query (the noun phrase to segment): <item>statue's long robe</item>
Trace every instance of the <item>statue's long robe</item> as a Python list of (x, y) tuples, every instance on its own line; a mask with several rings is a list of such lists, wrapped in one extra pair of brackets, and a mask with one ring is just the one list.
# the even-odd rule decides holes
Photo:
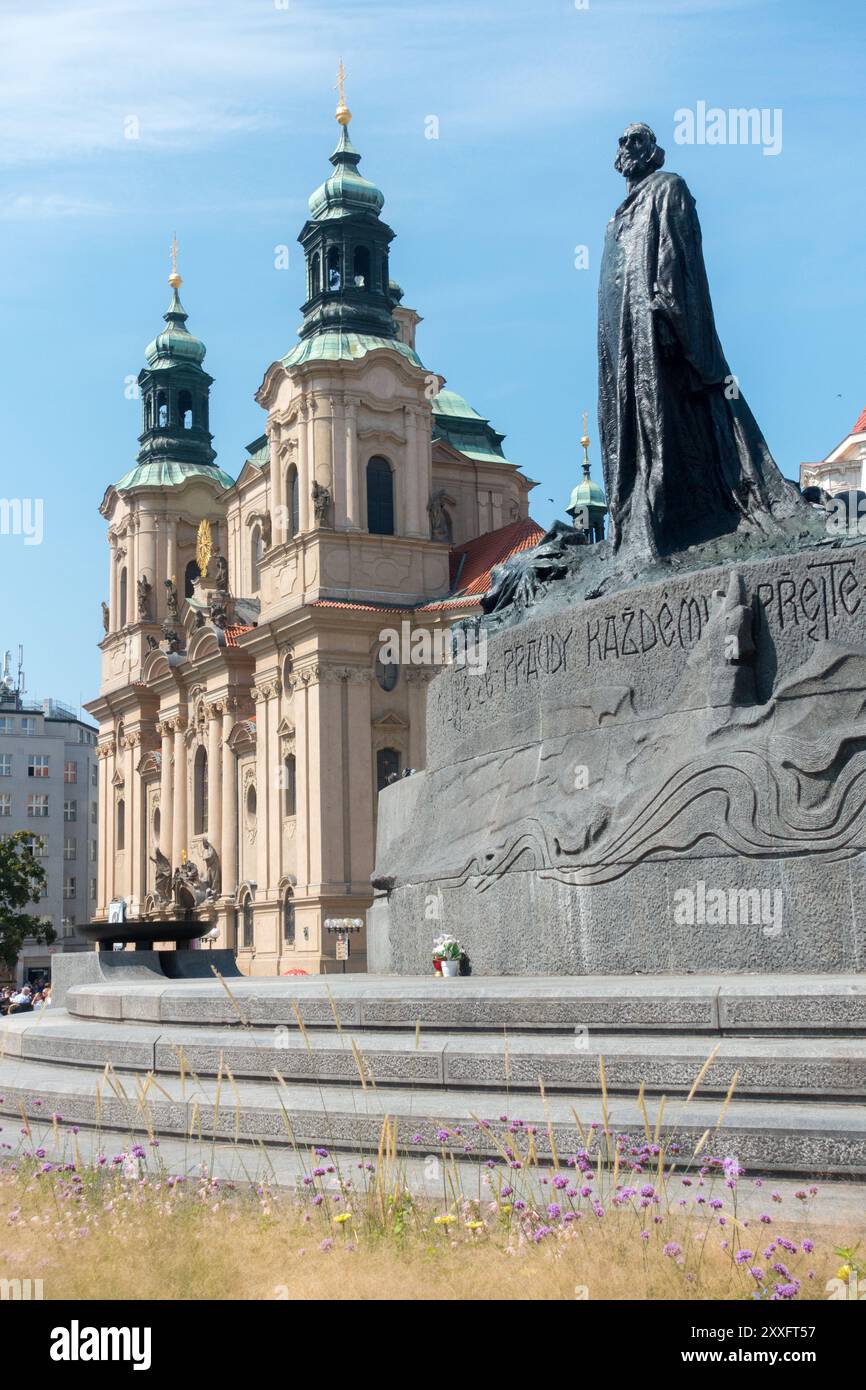
[(716, 332), (694, 199), (680, 176), (660, 171), (650, 174), (631, 191), (608, 224), (599, 286), (599, 423), (605, 482), (610, 512), (609, 539), (613, 545), (655, 555), (667, 554), (747, 525), (767, 531), (801, 504), (795, 492), (782, 478), (758, 426), (731, 374)]

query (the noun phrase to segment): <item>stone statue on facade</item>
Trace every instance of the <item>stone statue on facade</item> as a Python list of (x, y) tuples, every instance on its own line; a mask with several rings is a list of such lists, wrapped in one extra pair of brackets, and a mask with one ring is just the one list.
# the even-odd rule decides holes
[(215, 849), (207, 839), (202, 840), (202, 855), (204, 862), (208, 889), (213, 898), (221, 893), (221, 868), (219, 858)]
[(105, 635), (108, 634), (110, 627), (110, 612), (109, 605), (103, 600), (101, 604), (103, 629)]
[(454, 499), (450, 497), (444, 488), (439, 488), (430, 496), (427, 506), (430, 528), (431, 540), (452, 544), (453, 530), (451, 516), (446, 507), (455, 505)]
[(218, 591), (223, 594), (228, 595), (229, 591), (229, 576), (228, 563), (225, 557), (221, 555), (216, 555), (214, 560), (215, 570), (215, 584)]
[(214, 591), (208, 596), (208, 615), (212, 624), (220, 630), (225, 630), (229, 625), (228, 598), (227, 594)]
[(311, 493), (314, 507), (315, 523), (317, 527), (325, 527), (329, 525), (331, 502), (331, 494), (329, 489), (314, 479), (312, 485)]
[(172, 625), (179, 624), (180, 618), (177, 589), (173, 579), (165, 579), (164, 584), (166, 595), (166, 614)]
[(170, 862), (161, 852), (157, 846), (151, 860), (156, 868), (154, 887), (154, 896), (160, 905), (166, 905), (171, 899), (173, 882)]
[(150, 595), (153, 588), (143, 573), (137, 581), (137, 597), (138, 615), (140, 621), (148, 621), (150, 616)]

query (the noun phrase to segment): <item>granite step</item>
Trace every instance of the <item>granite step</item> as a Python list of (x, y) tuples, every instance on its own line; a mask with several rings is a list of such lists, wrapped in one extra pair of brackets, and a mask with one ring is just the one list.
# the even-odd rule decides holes
[(205, 1027), (179, 1024), (158, 1025), (86, 1020), (52, 1010), (41, 1013), (14, 1015), (0, 1024), (0, 1056), (95, 1068), (115, 1067), (175, 1076), (182, 1070), (206, 1077), (229, 1071), (234, 1077), (273, 1078), (277, 1072), (287, 1080), (391, 1086), (487, 1088), (537, 1092), (541, 1083), (548, 1090), (590, 1095), (599, 1091), (601, 1059), (609, 1091), (635, 1095), (642, 1081), (649, 1093), (687, 1094), (712, 1053), (713, 1059), (700, 1081), (700, 1095), (723, 1095), (738, 1072), (737, 1095), (772, 1096), (820, 1095), (858, 1103), (866, 1097), (866, 1038), (733, 1036), (579, 1033), (485, 1033), (469, 1031), (377, 1031), (355, 1028), (306, 1030), (296, 1027)]
[[(559, 1154), (567, 1156), (583, 1146), (591, 1124), (643, 1138), (645, 1117), (635, 1100), (610, 1096), (606, 1115), (600, 1098), (511, 1092), (506, 1089), (466, 1090), (397, 1086), (387, 1088), (223, 1078), (153, 1075), (120, 1069), (101, 1076), (96, 1071), (6, 1055), (0, 1064), (0, 1111), (14, 1118), (16, 1133), (21, 1128), (21, 1109), (41, 1129), (55, 1112), (74, 1149), (69, 1126), (101, 1129), (107, 1146), (165, 1135), (200, 1145), (210, 1140), (293, 1148), (320, 1144), (334, 1150), (376, 1155), (385, 1122), (395, 1127), (398, 1151), (438, 1153), (452, 1148), (468, 1159), (501, 1158), (506, 1126), (499, 1116), (517, 1117), (537, 1130), (534, 1140), (541, 1160), (551, 1157), (551, 1137)], [(680, 1097), (665, 1100), (662, 1131), (668, 1146), (675, 1141), (689, 1155), (703, 1138), (702, 1155), (733, 1156), (751, 1173), (866, 1176), (866, 1106), (823, 1101), (733, 1099), (724, 1111), (721, 1102), (695, 1098), (690, 1104)], [(525, 1134), (511, 1142), (525, 1159), (528, 1140)], [(649, 1124), (654, 1127), (660, 1102), (649, 1103)]]
[(210, 1027), (296, 1026), (299, 1015), (307, 1029), (346, 1027), (385, 1030), (501, 1031), (653, 1033), (866, 1035), (866, 977), (859, 975), (755, 975), (730, 975), (535, 977), (460, 977), (443, 981), (431, 976), (398, 978), (359, 975), (295, 978), (250, 978), (80, 983), (69, 988), (65, 1003), (69, 1012), (83, 1018)]

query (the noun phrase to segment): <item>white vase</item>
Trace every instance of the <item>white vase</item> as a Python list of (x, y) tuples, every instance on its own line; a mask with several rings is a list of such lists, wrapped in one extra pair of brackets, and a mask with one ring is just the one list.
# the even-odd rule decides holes
[(460, 965), (460, 960), (444, 959), (442, 962), (442, 970), (443, 976), (451, 977), (455, 977), (459, 975)]

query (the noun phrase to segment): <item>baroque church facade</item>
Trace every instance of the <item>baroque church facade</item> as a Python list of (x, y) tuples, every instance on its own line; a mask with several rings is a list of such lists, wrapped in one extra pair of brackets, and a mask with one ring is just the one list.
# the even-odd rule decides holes
[[(336, 970), (336, 921), (363, 920), (369, 903), (378, 793), (390, 780), (424, 764), (426, 691), (437, 666), (383, 657), (382, 631), (437, 634), (478, 609), (492, 565), (536, 543), (542, 531), (527, 515), (531, 480), (503, 455), (503, 436), (422, 363), (414, 344), (418, 317), (390, 275), (389, 248), (394, 234), (381, 217), (383, 194), (363, 176), (348, 131), (350, 114), (341, 99), (332, 173), (310, 199), (310, 215), (300, 234), (308, 278), (298, 343), (267, 370), (255, 398), (267, 417), (236, 479), (218, 467), (207, 420), (211, 379), (203, 367), (205, 345), (189, 331), (174, 265), (165, 327), (149, 346), (139, 379), (143, 416), (137, 465), (106, 491), (100, 510), (108, 525), (110, 592), (104, 607), (100, 696), (87, 706), (98, 722), (100, 831), (97, 918), (119, 909), (128, 917), (173, 918), (182, 905), (211, 925), (213, 944), (234, 948), (241, 969), (255, 975)], [(348, 969), (365, 969), (364, 927), (352, 939)]]

